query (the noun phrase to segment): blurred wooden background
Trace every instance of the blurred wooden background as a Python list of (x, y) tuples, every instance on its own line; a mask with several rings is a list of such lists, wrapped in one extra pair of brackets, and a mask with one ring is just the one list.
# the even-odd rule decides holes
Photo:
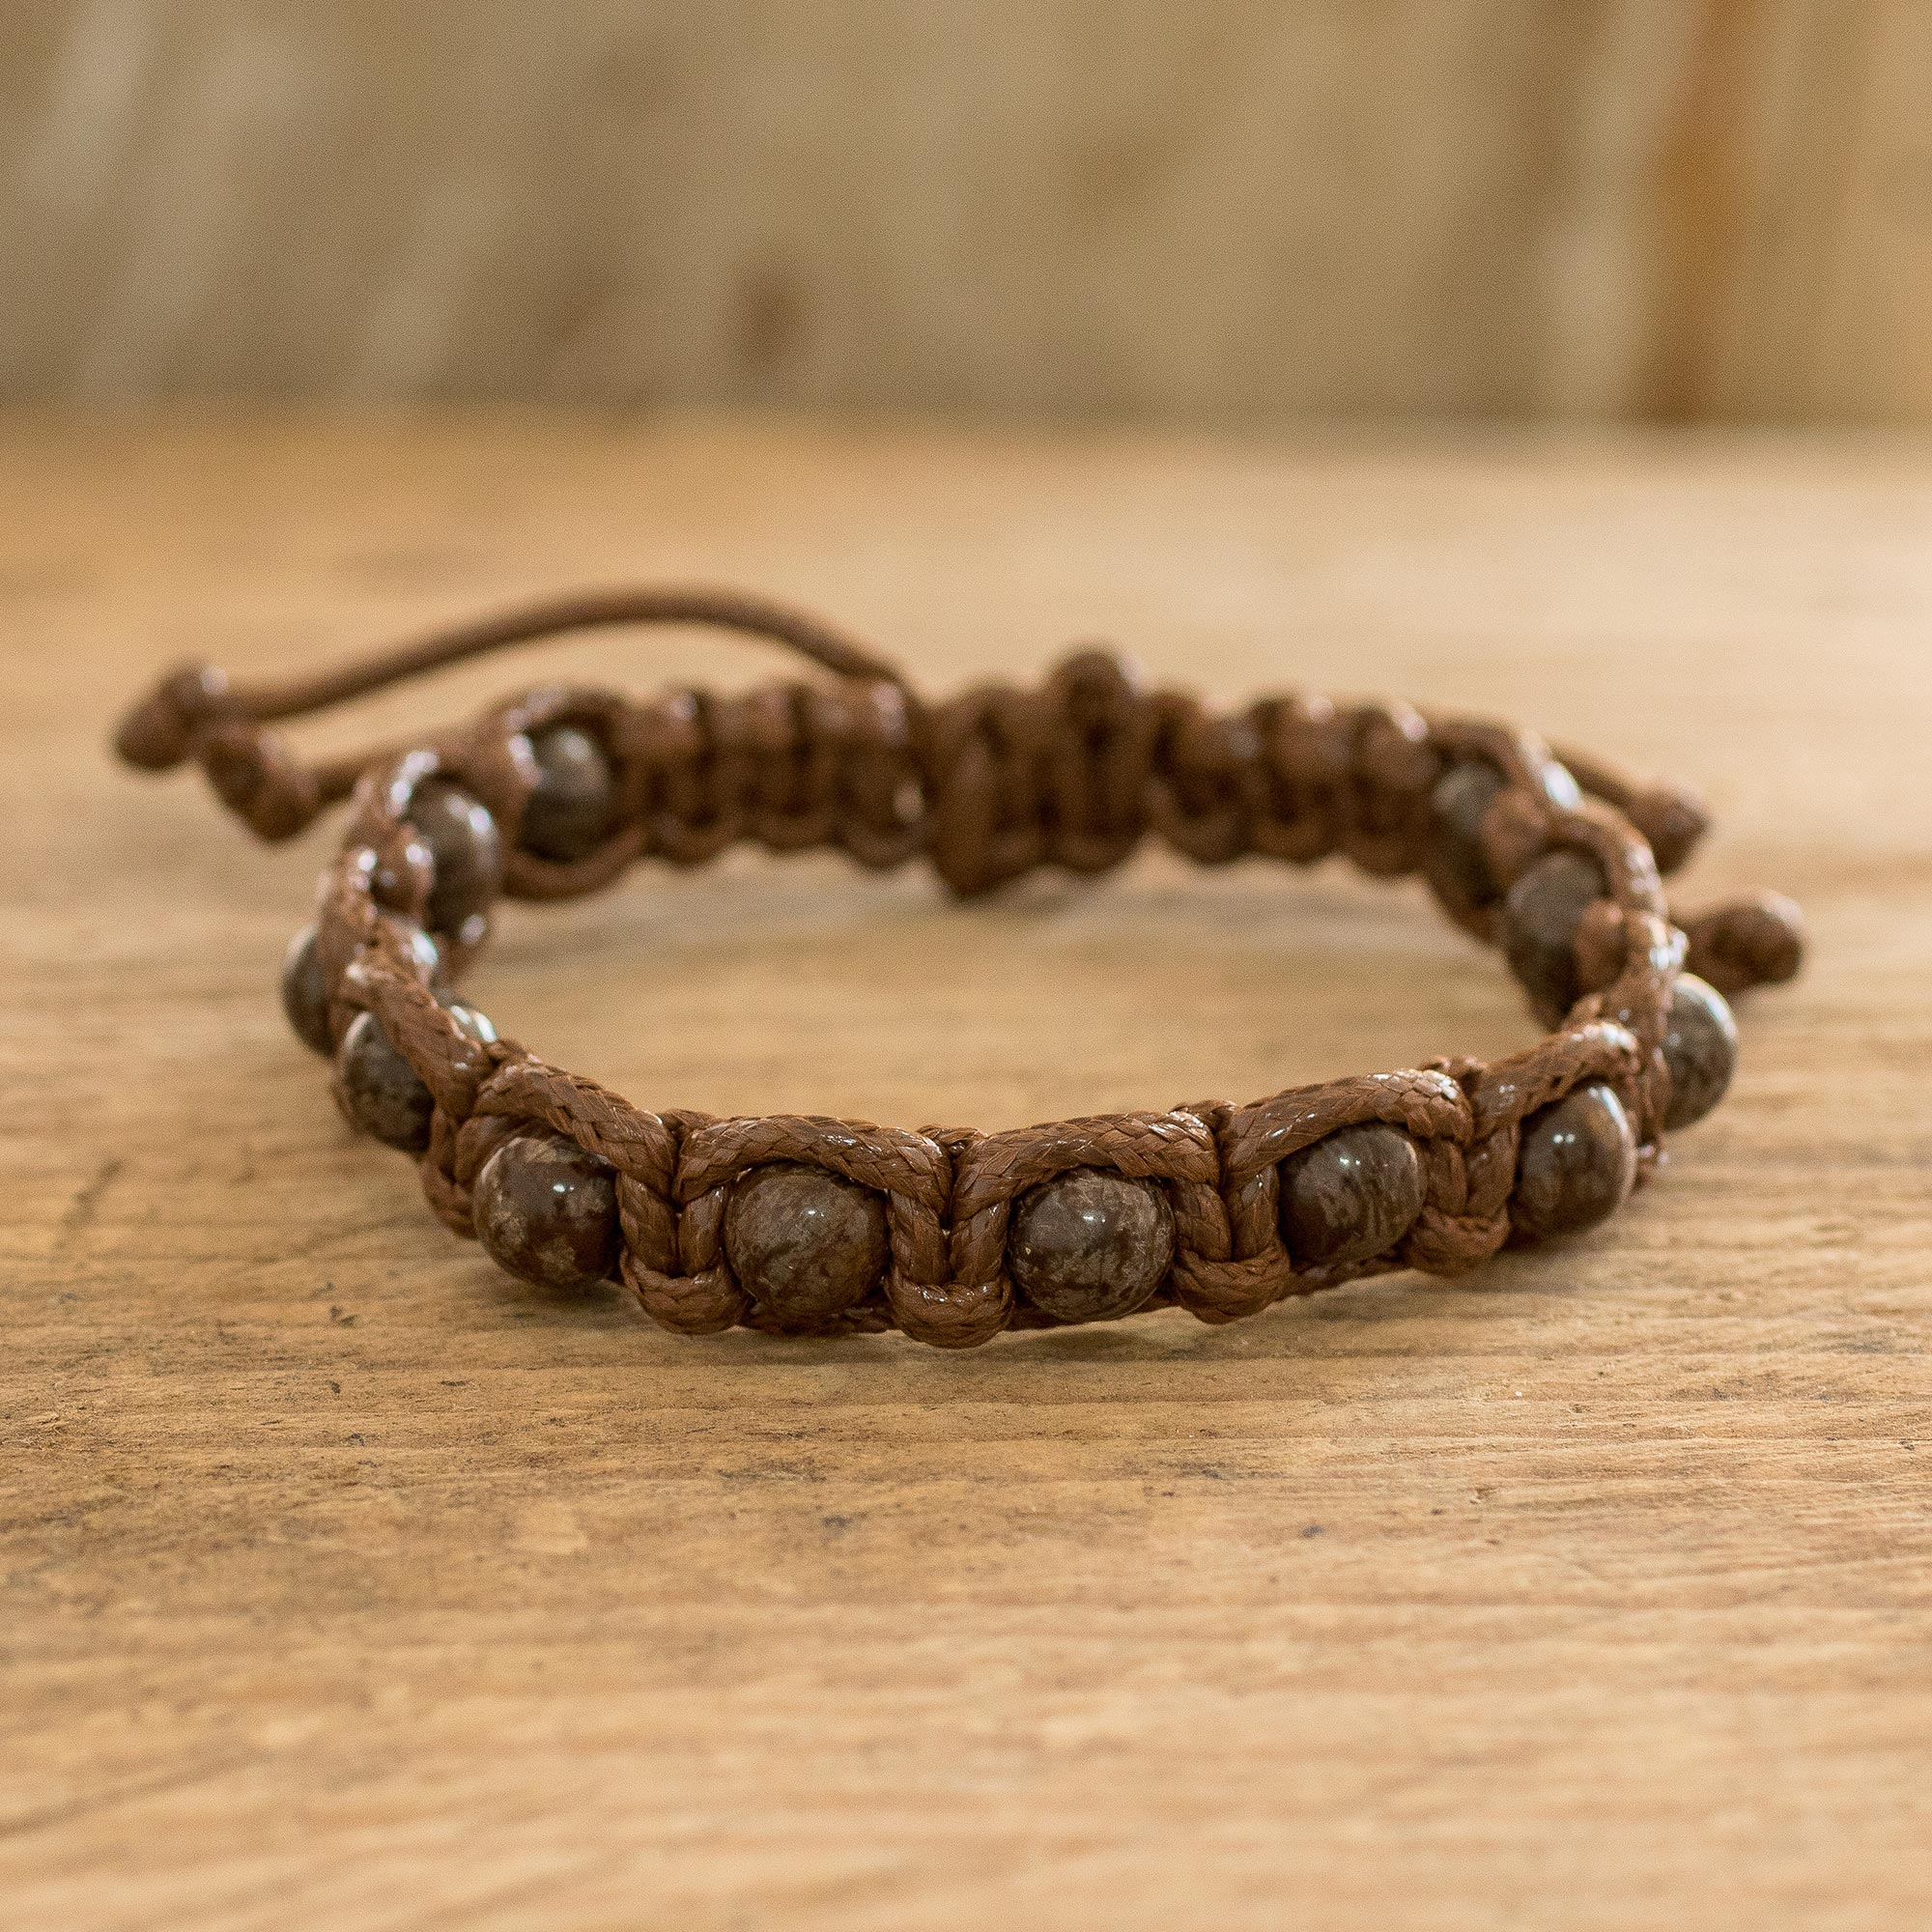
[(8, 0), (0, 100), (0, 398), (105, 402), (203, 394), (806, 406), (1239, 422), (1312, 413), (1900, 421), (1932, 420), (1932, 0)]

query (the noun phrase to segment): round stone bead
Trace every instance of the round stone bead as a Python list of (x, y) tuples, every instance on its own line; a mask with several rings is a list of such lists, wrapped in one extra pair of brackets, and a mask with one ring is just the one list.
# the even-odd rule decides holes
[(1365, 1261), (1391, 1248), (1410, 1227), (1425, 1205), (1426, 1183), (1421, 1156), (1412, 1139), (1395, 1126), (1366, 1123), (1338, 1130), (1292, 1156), (1281, 1165), (1280, 1226), (1293, 1262), (1301, 1266), (1346, 1265)]
[(423, 921), (432, 931), (453, 934), (467, 941), (481, 928), (482, 917), (500, 891), (503, 873), (503, 853), (494, 817), (476, 798), (446, 779), (430, 778), (415, 788), (407, 814), (432, 860), (433, 879)]
[(1474, 910), (1490, 904), (1497, 897), (1497, 889), (1482, 840), (1483, 821), (1492, 802), (1504, 787), (1503, 776), (1489, 763), (1474, 758), (1456, 765), (1438, 781), (1431, 796), (1430, 814), (1441, 878), (1464, 909)]
[(1106, 1320), (1128, 1315), (1151, 1299), (1170, 1268), (1176, 1240), (1172, 1210), (1161, 1188), (1151, 1180), (1094, 1168), (1076, 1168), (1029, 1189), (1013, 1207), (1009, 1236), (1009, 1264), (1012, 1278), (1032, 1303), (1059, 1321), (1073, 1322)]
[(482, 1247), (501, 1268), (526, 1282), (556, 1289), (588, 1289), (613, 1277), (620, 1248), (613, 1171), (609, 1163), (554, 1131), (516, 1134), (495, 1151), (479, 1173), (472, 1193), (473, 1225)]
[[(327, 989), (320, 957), (318, 928), (311, 923), (296, 935), (285, 955), (280, 985), (283, 1010), (298, 1037), (318, 1054), (327, 1057), (335, 1050), (329, 1030)], [(438, 984), (441, 977), (441, 953), (434, 939), (417, 926), (395, 921), (427, 983)]]
[(615, 780), (609, 757), (597, 740), (580, 727), (562, 723), (530, 734), (528, 741), (539, 780), (526, 806), (519, 832), (521, 845), (537, 856), (562, 864), (577, 860), (596, 849), (610, 834), (615, 810)]
[[(418, 1155), (428, 1148), (434, 1102), (428, 1089), (386, 1035), (374, 1013), (365, 1010), (356, 1015), (336, 1049), (334, 1089), (340, 1109), (353, 1126), (390, 1147)], [(486, 1044), (496, 1038), (495, 1029), (481, 1012), (440, 994), (439, 1000), (459, 1027), (473, 1039)]]
[(327, 1057), (334, 1051), (329, 1028), (327, 988), (320, 957), (317, 926), (308, 924), (291, 942), (284, 958), (280, 980), (281, 1006), (296, 1037), (314, 1052)]
[(1682, 974), (1677, 980), (1662, 1053), (1671, 1077), (1671, 1097), (1664, 1123), (1669, 1130), (1690, 1126), (1706, 1117), (1723, 1099), (1736, 1068), (1739, 1036), (1728, 1004), (1708, 982), (1694, 975)]
[(1635, 1138), (1627, 1112), (1615, 1092), (1604, 1082), (1588, 1082), (1528, 1119), (1522, 1127), (1517, 1182), (1511, 1208), (1514, 1239), (1526, 1243), (1580, 1233), (1601, 1223), (1620, 1206), (1634, 1186), (1636, 1163)]
[(882, 1281), (890, 1255), (884, 1199), (877, 1193), (816, 1167), (800, 1163), (772, 1163), (752, 1170), (734, 1185), (726, 1206), (722, 1233), (726, 1258), (738, 1282), (754, 1300), (784, 1322), (810, 1323), (834, 1317), (863, 1301)]
[(1560, 849), (1547, 854), (1520, 877), (1505, 898), (1502, 922), (1503, 946), (1512, 971), (1528, 993), (1539, 1015), (1553, 1025), (1569, 1011), (1582, 992), (1575, 945), (1578, 928), (1590, 905), (1606, 895), (1604, 878), (1597, 863), (1578, 853)]

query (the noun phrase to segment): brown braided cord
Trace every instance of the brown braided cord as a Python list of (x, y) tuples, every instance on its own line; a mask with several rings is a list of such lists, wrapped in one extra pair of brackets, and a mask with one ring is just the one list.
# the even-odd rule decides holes
[[(1154, 1304), (1177, 1303), (1214, 1322), (1394, 1265), (1452, 1276), (1482, 1264), (1507, 1241), (1522, 1122), (1586, 1080), (1614, 1086), (1637, 1130), (1640, 1179), (1657, 1167), (1670, 1083), (1662, 1050), (1675, 980), (1688, 963), (1725, 993), (1792, 977), (1802, 955), (1796, 909), (1773, 895), (1674, 922), (1658, 877), (1683, 862), (1707, 823), (1702, 806), (1681, 787), (1634, 781), (1515, 728), (1290, 695), (1218, 716), (1182, 692), (1147, 692), (1105, 651), (1076, 652), (1037, 691), (990, 685), (926, 705), (889, 664), (829, 626), (756, 598), (697, 589), (562, 598), (439, 634), (366, 662), (286, 685), (241, 689), (207, 668), (174, 673), (128, 715), (116, 743), (128, 761), (152, 770), (196, 758), (224, 801), (265, 838), (286, 838), (354, 789), (344, 850), (324, 880), (318, 943), (336, 1037), (366, 1008), (427, 1086), (435, 1105), (422, 1182), (439, 1217), (467, 1236), (476, 1176), (502, 1141), (533, 1124), (568, 1137), (614, 1171), (624, 1279), (656, 1321), (687, 1334), (771, 1323), (734, 1279), (722, 1241), (725, 1206), (739, 1178), (771, 1161), (812, 1165), (884, 1197), (892, 1260), (880, 1291), (830, 1329), (897, 1328), (938, 1346), (966, 1347), (1047, 1319), (1016, 1294), (1006, 1261), (1010, 1210), (1025, 1191), (1076, 1167), (1157, 1182), (1174, 1216), (1175, 1261)], [(904, 1130), (799, 1115), (720, 1121), (696, 1112), (650, 1113), (504, 1040), (478, 1044), (436, 998), (407, 939), (432, 886), (429, 861), (408, 819), (415, 788), (438, 775), (460, 782), (493, 811), (508, 849), (505, 893), (539, 900), (599, 890), (644, 856), (690, 867), (748, 840), (780, 852), (830, 846), (879, 868), (923, 854), (955, 894), (982, 894), (1043, 865), (1094, 873), (1122, 863), (1151, 834), (1205, 865), (1256, 853), (1305, 866), (1339, 852), (1378, 877), (1421, 872), (1458, 922), (1492, 939), (1494, 903), (1470, 904), (1442, 866), (1429, 801), (1445, 771), (1467, 759), (1487, 763), (1503, 781), (1481, 825), (1488, 868), (1504, 887), (1548, 850), (1567, 846), (1594, 858), (1607, 885), (1576, 943), (1585, 998), (1538, 1044), (1489, 1065), (1464, 1061), (1321, 1083), (1237, 1106), (1217, 1101), (1010, 1130)], [(587, 626), (696, 622), (781, 641), (838, 675), (835, 686), (769, 685), (735, 696), (672, 691), (639, 701), (604, 690), (542, 686), (415, 748), (308, 768), (262, 726), (502, 645)], [(1394, 1252), (1330, 1270), (1297, 1264), (1279, 1233), (1279, 1163), (1338, 1129), (1373, 1121), (1404, 1128), (1422, 1155), (1425, 1206)], [(529, 736), (554, 724), (575, 724), (603, 745), (618, 780), (616, 821), (599, 849), (561, 864), (516, 843), (538, 777)]]

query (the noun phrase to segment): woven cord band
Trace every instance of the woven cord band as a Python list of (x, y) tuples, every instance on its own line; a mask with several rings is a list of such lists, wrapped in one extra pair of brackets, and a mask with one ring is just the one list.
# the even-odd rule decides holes
[[(1214, 1322), (1257, 1312), (1278, 1299), (1402, 1266), (1450, 1276), (1476, 1266), (1535, 1225), (1545, 1122), (1576, 1095), (1629, 1143), (1629, 1186), (1656, 1172), (1666, 1123), (1686, 1107), (1682, 975), (1696, 975), (1728, 1029), (1720, 996), (1794, 976), (1803, 952), (1797, 910), (1773, 895), (1684, 919), (1671, 914), (1659, 877), (1686, 861), (1708, 820), (1685, 788), (1633, 780), (1518, 729), (1294, 694), (1218, 713), (1183, 692), (1145, 689), (1112, 654), (1082, 649), (1031, 691), (994, 684), (928, 703), (887, 660), (830, 626), (764, 600), (724, 591), (675, 588), (575, 595), (445, 630), (336, 670), (283, 685), (239, 686), (211, 667), (175, 671), (128, 715), (115, 743), (126, 761), (151, 771), (198, 761), (221, 799), (265, 839), (293, 837), (334, 801), (352, 799), (347, 833), (300, 956), (315, 1012), (303, 1036), (337, 1058), (337, 1093), (355, 1119), (363, 1065), (380, 1045), (436, 1212), (527, 1273), (477, 1191), (503, 1196), (535, 1138), (565, 1158), (590, 1232), (609, 1215), (609, 1265), (664, 1326), (695, 1334), (739, 1324), (819, 1334), (894, 1327), (944, 1347), (979, 1344), (1004, 1329), (1129, 1310), (1097, 1275), (1072, 1298), (1065, 1286), (1086, 1264), (1052, 1218), (1085, 1186), (1087, 1222), (1132, 1232), (1133, 1308), (1177, 1303)], [(982, 894), (1043, 866), (1093, 874), (1121, 864), (1151, 836), (1204, 865), (1258, 854), (1305, 866), (1339, 853), (1378, 878), (1420, 873), (1458, 924), (1506, 951), (1551, 1031), (1527, 1050), (1488, 1065), (1463, 1059), (1289, 1091), (1239, 1106), (1217, 1101), (985, 1134), (789, 1116), (733, 1120), (644, 1110), (542, 1061), (450, 997), (447, 980), (483, 943), (493, 897), (566, 898), (600, 889), (643, 857), (693, 867), (742, 841), (782, 852), (830, 846), (873, 868), (924, 857), (956, 895)], [(545, 685), (412, 745), (310, 766), (267, 727), (495, 649), (584, 628), (656, 624), (715, 626), (793, 648), (834, 679), (636, 699), (606, 690)], [(813, 1302), (753, 1256), (773, 1214), (814, 1226), (834, 1208), (847, 1218), (843, 1248), (817, 1261)], [(1398, 1157), (1355, 1212), (1380, 1239), (1322, 1243), (1292, 1233), (1355, 1159)], [(804, 1171), (802, 1208), (753, 1208), (753, 1176)], [(1565, 908), (1553, 947), (1531, 917), (1549, 903)], [(596, 814), (560, 821), (560, 799)]]

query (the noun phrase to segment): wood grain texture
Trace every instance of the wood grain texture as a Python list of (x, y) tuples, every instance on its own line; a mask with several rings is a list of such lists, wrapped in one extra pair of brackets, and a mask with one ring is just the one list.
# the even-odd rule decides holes
[(754, 404), (1230, 421), (1310, 413), (1932, 420), (1932, 71), (1924, 0), (689, 0), (677, 6), (620, 0), (13, 0), (0, 78), (0, 395), (98, 400), (215, 394)]
[[(697, 423), (622, 432), (528, 420), (425, 426), (8, 426), (0, 435), (6, 800), (0, 979), (0, 1905), (10, 1925), (95, 1928), (934, 1927), (1911, 1928), (1932, 1914), (1932, 868), (1923, 787), (1932, 694), (1932, 457), (1896, 446), (1672, 440), (1242, 447), (1117, 437), (1068, 442)], [(1687, 899), (1771, 883), (1808, 906), (1816, 961), (1801, 985), (1747, 1003), (1736, 1094), (1607, 1232), (1452, 1287), (1392, 1278), (1216, 1331), (1173, 1312), (1101, 1330), (1009, 1337), (964, 1359), (900, 1342), (675, 1341), (624, 1306), (544, 1299), (434, 1222), (405, 1163), (346, 1134), (272, 991), (327, 835), (273, 852), (245, 843), (197, 788), (112, 770), (101, 742), (120, 702), (176, 656), (287, 668), (491, 600), (583, 581), (677, 575), (737, 582), (813, 603), (902, 653), (933, 688), (997, 670), (1030, 677), (1070, 638), (1114, 637), (1162, 674), (1230, 696), (1299, 683), (1503, 714), (1709, 788), (1721, 823)], [(500, 1026), (641, 1100), (994, 1126), (1510, 1047), (1531, 1032), (1498, 968), (1403, 888), (1248, 864), (1205, 875), (1151, 855), (1100, 886), (1041, 885), (956, 910), (923, 878), (739, 855), (701, 876), (646, 871), (595, 902), (512, 912), (472, 986)], [(601, 639), (449, 675), (316, 730), (336, 744), (450, 715), (547, 671), (730, 681), (769, 657), (684, 638)]]

